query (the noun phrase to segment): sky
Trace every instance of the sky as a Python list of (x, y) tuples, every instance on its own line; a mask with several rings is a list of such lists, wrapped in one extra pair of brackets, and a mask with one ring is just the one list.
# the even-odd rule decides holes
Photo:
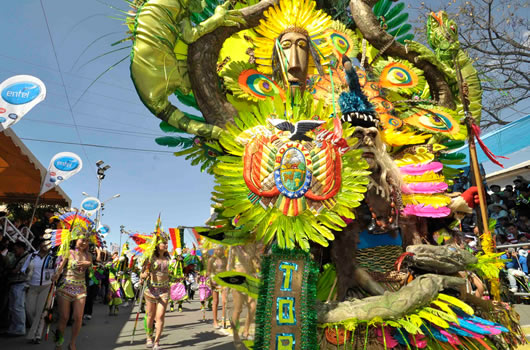
[[(82, 1), (50, 0), (3, 1), (0, 16), (0, 31), (3, 35), (0, 53), (0, 81), (19, 74), (32, 75), (41, 79), (47, 87), (47, 97), (12, 128), (46, 168), (53, 154), (67, 151), (77, 153), (85, 164), (81, 172), (61, 184), (62, 189), (71, 197), (73, 206), (78, 206), (83, 198), (82, 191), (95, 196), (97, 192), (96, 161), (102, 160), (111, 166), (102, 182), (101, 199), (105, 200), (119, 193), (120, 197), (106, 204), (102, 222), (112, 228), (106, 242), (118, 242), (120, 224), (130, 231), (151, 232), (160, 212), (164, 228), (202, 225), (210, 214), (210, 193), (213, 188), (213, 177), (192, 166), (183, 158), (174, 157), (171, 149), (157, 145), (153, 138), (165, 135), (158, 127), (159, 121), (143, 105), (137, 95), (129, 75), (129, 48), (119, 49), (130, 45), (130, 41), (113, 47), (110, 44), (126, 37), (127, 27), (119, 20), (114, 18), (122, 15), (117, 9), (127, 10), (125, 0), (86, 0)], [(122, 59), (126, 59), (97, 81), (84, 93), (98, 75)], [(525, 114), (508, 110), (505, 115), (509, 119), (519, 118)], [(80, 143), (109, 146), (115, 148), (102, 148), (76, 145)], [(28, 139), (48, 140), (52, 142), (33, 141)], [(75, 144), (62, 144), (54, 142), (66, 142)]]
[[(203, 173), (185, 160), (172, 155), (173, 150), (156, 144), (153, 138), (165, 135), (158, 127), (159, 122), (143, 105), (139, 99), (129, 76), (128, 59), (108, 72), (80, 98), (83, 92), (98, 75), (129, 54), (129, 48), (107, 55), (87, 64), (91, 59), (114, 49), (109, 44), (126, 37), (126, 28), (119, 20), (110, 18), (119, 12), (96, 0), (74, 1), (44, 0), (45, 17), (39, 0), (3, 1), (0, 16), (0, 32), (4, 33), (0, 53), (0, 81), (19, 74), (32, 75), (42, 80), (47, 88), (47, 97), (12, 128), (46, 168), (53, 154), (65, 151), (74, 152), (82, 158), (84, 165), (82, 171), (60, 185), (71, 198), (73, 206), (78, 206), (83, 198), (82, 191), (95, 196), (97, 191), (96, 161), (102, 160), (111, 166), (102, 182), (100, 199), (105, 200), (118, 193), (121, 197), (108, 202), (101, 221), (112, 229), (106, 241), (119, 242), (119, 225), (124, 225), (126, 230), (149, 232), (153, 230), (157, 216), (161, 213), (163, 228), (202, 225), (209, 216), (210, 192), (213, 187), (213, 177)], [(31, 141), (27, 138), (152, 150), (154, 152), (144, 152)], [(111, 5), (124, 9), (125, 1), (108, 1)], [(89, 47), (90, 43), (103, 35), (107, 36)]]

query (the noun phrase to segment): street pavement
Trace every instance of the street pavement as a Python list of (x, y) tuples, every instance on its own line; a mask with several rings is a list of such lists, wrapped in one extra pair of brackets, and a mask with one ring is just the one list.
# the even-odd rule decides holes
[[(188, 349), (229, 350), (234, 349), (231, 336), (224, 330), (213, 330), (210, 311), (206, 312), (206, 321), (202, 321), (202, 314), (198, 300), (183, 304), (183, 313), (167, 311), (164, 331), (160, 344), (163, 349)], [(134, 350), (145, 349), (145, 332), (143, 328), (143, 314), (140, 315), (134, 341), (131, 345), (131, 337), (137, 309), (132, 310), (131, 306), (121, 308), (118, 316), (108, 316), (108, 307), (99, 303), (95, 305), (93, 318), (84, 325), (78, 338), (77, 345), (77, 350), (106, 350), (121, 349)], [(54, 349), (53, 337), (50, 333), (50, 340), (44, 341), (39, 345), (29, 344), (24, 337), (14, 338), (0, 338), (0, 350), (29, 350)], [(527, 338), (530, 342), (530, 305), (519, 304), (514, 306), (521, 317), (521, 325), (528, 335)], [(70, 338), (70, 327), (67, 327), (64, 349), (67, 350), (67, 344)], [(530, 349), (527, 345), (517, 349)]]
[[(166, 316), (164, 330), (160, 343), (162, 349), (187, 349), (230, 350), (234, 349), (231, 336), (224, 330), (214, 330), (211, 322), (212, 314), (211, 310), (206, 312), (207, 321), (203, 321), (199, 301), (184, 302), (182, 314), (177, 311), (170, 312), (169, 307)], [(143, 314), (140, 315), (133, 343), (131, 345), (131, 337), (136, 315), (136, 307), (133, 312), (132, 307), (120, 308), (119, 316), (108, 316), (108, 307), (99, 303), (94, 306), (94, 314), (92, 320), (86, 321), (86, 325), (82, 327), (77, 343), (77, 350), (110, 350), (115, 349), (130, 350), (145, 349), (145, 332), (143, 328)], [(50, 331), (49, 340), (37, 345), (28, 343), (24, 337), (12, 338), (0, 338), (0, 350), (27, 350), (54, 349), (53, 336)], [(70, 339), (71, 329), (67, 327), (63, 349), (67, 350), (67, 346)]]

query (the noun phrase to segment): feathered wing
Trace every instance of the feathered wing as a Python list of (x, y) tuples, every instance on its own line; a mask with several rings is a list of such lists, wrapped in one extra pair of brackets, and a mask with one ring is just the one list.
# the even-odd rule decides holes
[(297, 122), (294, 128), (294, 132), (293, 137), (297, 135), (302, 137), (306, 133), (313, 130), (326, 122), (319, 120), (303, 120), (298, 122)]
[(247, 186), (254, 195), (261, 197), (273, 197), (281, 194), (275, 185), (273, 175), (275, 158), (278, 150), (273, 146), (268, 137), (264, 136), (260, 136), (254, 140), (245, 148), (244, 162), (249, 165), (245, 166), (243, 175)]
[(281, 119), (268, 119), (268, 122), (274, 126), (278, 129), (282, 131), (288, 131), (292, 133), (296, 132), (295, 131), (295, 127), (291, 122)]
[(341, 186), (341, 177), (342, 163), (341, 158), (338, 152), (332, 145), (325, 141), (324, 140), (321, 147), (317, 147), (311, 151), (313, 174), (313, 182), (311, 190), (306, 195), (307, 198), (313, 200), (324, 201), (322, 203), (327, 206), (331, 207), (335, 204), (326, 202), (337, 194)]

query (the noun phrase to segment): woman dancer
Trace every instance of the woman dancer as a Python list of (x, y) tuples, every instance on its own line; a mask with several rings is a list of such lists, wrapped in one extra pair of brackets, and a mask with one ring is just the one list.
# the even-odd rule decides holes
[(227, 326), (225, 325), (226, 306), (226, 290), (220, 286), (215, 283), (213, 277), (217, 274), (226, 270), (227, 263), (227, 259), (224, 254), (224, 246), (218, 246), (215, 250), (213, 256), (209, 258), (208, 263), (208, 274), (210, 277), (211, 288), (213, 300), (213, 327), (217, 329), (222, 327), (218, 325), (218, 320), (217, 318), (218, 314), (219, 294), (221, 294), (222, 300), (222, 319), (223, 327)]
[(60, 317), (59, 318), (55, 339), (56, 349), (61, 349), (64, 342), (64, 331), (70, 316), (71, 307), (73, 310), (72, 314), (74, 321), (72, 328), (72, 336), (68, 348), (70, 350), (76, 350), (76, 340), (81, 328), (84, 308), (87, 294), (85, 277), (86, 271), (92, 267), (92, 256), (89, 251), (89, 242), (86, 233), (81, 233), (72, 243), (73, 246), (68, 255), (61, 263), (57, 271), (52, 278), (55, 283), (66, 268), (64, 279), (58, 287), (56, 292), (57, 296)]
[[(144, 293), (146, 304), (146, 315), (147, 323), (146, 328), (147, 337), (146, 346), (155, 350), (160, 350), (159, 340), (163, 329), (166, 310), (169, 297), (169, 265), (170, 257), (168, 251), (168, 243), (167, 238), (161, 237), (156, 247), (152, 258), (147, 262), (141, 275), (142, 280), (148, 279), (147, 288)], [(154, 339), (152, 338), (153, 332), (153, 324), (156, 319), (156, 331)]]

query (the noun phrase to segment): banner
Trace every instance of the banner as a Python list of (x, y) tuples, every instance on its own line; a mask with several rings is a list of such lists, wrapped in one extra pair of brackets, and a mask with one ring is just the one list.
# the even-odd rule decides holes
[(44, 83), (39, 79), (35, 77), (27, 75), (17, 75), (6, 80), (0, 84), (0, 131), (7, 129), (16, 123), (38, 103), (45, 99), (46, 95), (46, 89)]
[(43, 194), (54, 187), (58, 185), (63, 181), (69, 178), (80, 171), (82, 168), (82, 162), (81, 158), (77, 155), (73, 153), (69, 152), (62, 152), (57, 154), (51, 159), (46, 176), (41, 189), (39, 196)]
[(85, 211), (88, 215), (92, 215), (98, 211), (101, 207), (101, 203), (99, 199), (95, 197), (86, 197), (81, 203), (81, 209)]

